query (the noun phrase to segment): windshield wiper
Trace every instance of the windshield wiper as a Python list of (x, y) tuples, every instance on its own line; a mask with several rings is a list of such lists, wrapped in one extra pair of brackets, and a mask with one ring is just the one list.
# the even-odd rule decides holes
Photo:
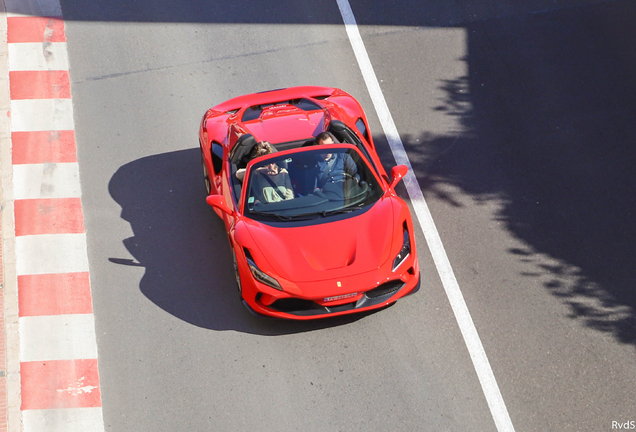
[(250, 210), (250, 214), (271, 217), (276, 218), (283, 221), (300, 220), (305, 220), (312, 219), (312, 217), (317, 216), (325, 217), (337, 214), (349, 213), (359, 209), (360, 208), (340, 208), (342, 209), (331, 210), (327, 210), (321, 211), (288, 216), (270, 212), (266, 212)]
[(320, 216), (325, 217), (337, 214), (348, 213), (352, 212), (359, 209), (360, 208), (343, 208), (341, 209), (331, 210), (327, 210), (314, 212), (301, 214), (294, 217)]
[(286, 216), (275, 213), (270, 212), (266, 212), (250, 210), (250, 214), (273, 217), (278, 219), (281, 220), (287, 221), (292, 219), (292, 217), (290, 216)]
[(344, 208), (333, 210), (327, 211), (323, 211), (318, 214), (320, 214), (324, 217), (331, 215), (347, 213), (349, 213), (359, 209), (360, 208), (354, 208), (348, 207), (350, 208)]

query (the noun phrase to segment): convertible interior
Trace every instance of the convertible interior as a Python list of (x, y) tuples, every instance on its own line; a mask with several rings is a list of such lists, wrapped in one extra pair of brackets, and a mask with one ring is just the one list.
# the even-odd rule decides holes
[[(250, 160), (249, 156), (253, 148), (258, 143), (252, 134), (244, 134), (237, 141), (230, 154), (231, 181), (236, 201), (240, 199), (243, 183), (235, 176), (238, 170), (246, 167)], [(313, 175), (309, 167), (315, 165), (315, 159), (297, 157), (291, 165), (284, 161), (280, 161), (279, 166), (286, 169), (290, 175), (294, 189), (294, 193), (296, 197), (306, 196), (311, 194), (306, 185), (309, 183), (309, 177)], [(336, 143), (348, 143), (356, 146), (367, 158), (377, 173), (377, 169), (364, 145), (357, 135), (342, 122), (338, 120), (332, 120), (327, 129), (336, 139)], [(306, 139), (280, 143), (273, 143), (274, 152), (314, 145), (314, 137)], [(278, 204), (284, 207), (285, 203)]]

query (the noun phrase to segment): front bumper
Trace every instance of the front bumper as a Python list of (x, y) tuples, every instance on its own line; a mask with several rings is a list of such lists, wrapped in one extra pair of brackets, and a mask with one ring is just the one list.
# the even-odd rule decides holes
[[(350, 297), (332, 301), (327, 301), (323, 298), (306, 298), (291, 296), (281, 296), (276, 298), (257, 290), (254, 295), (247, 295), (243, 302), (247, 309), (256, 316), (279, 318), (297, 320), (308, 320), (368, 311), (382, 308), (391, 304), (403, 297), (417, 292), (420, 287), (420, 274), (417, 259), (414, 258), (407, 270), (391, 279), (370, 289), (358, 286), (359, 291)], [(363, 284), (367, 287), (374, 285)]]

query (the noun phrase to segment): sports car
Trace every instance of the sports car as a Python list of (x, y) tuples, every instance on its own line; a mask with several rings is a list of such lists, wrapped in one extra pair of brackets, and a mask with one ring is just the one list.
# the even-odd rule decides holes
[(419, 289), (420, 277), (412, 220), (408, 206), (395, 192), (395, 187), (408, 171), (404, 165), (393, 167), (390, 178), (380, 163), (362, 107), (351, 95), (337, 88), (304, 86), (251, 94), (234, 98), (213, 107), (206, 112), (200, 124), (199, 138), (208, 203), (223, 221), (227, 232), (239, 297), (254, 315), (303, 320), (355, 313), (382, 308)]

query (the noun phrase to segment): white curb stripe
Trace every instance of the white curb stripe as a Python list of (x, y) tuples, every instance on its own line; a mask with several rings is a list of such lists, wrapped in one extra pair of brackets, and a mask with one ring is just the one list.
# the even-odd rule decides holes
[(514, 432), (514, 428), (484, 349), (464, 299), (430, 212), (418, 183), (383, 94), (357, 26), (357, 24), (348, 0), (337, 0), (349, 39), (392, 152), (397, 163), (406, 165), (409, 169), (404, 181), (415, 212), (425, 236), (444, 287), (467, 347), (495, 423), (499, 432)]
[[(97, 348), (94, 315), (82, 314), (24, 316), (16, 319), (13, 325), (15, 334), (19, 329), (22, 379), (7, 381), (14, 384), (7, 391), (22, 394), (22, 402), (14, 403), (10, 408), (17, 407), (18, 412), (8, 411), (9, 431), (17, 432), (105, 432), (97, 367)], [(29, 76), (38, 77), (32, 84), (33, 95), (46, 95), (47, 100), (16, 100), (10, 102), (11, 128), (12, 136), (18, 138), (17, 132), (35, 132), (74, 131), (72, 103), (70, 99), (56, 99), (41, 74), (29, 75), (21, 72), (68, 71), (69, 65), (66, 42), (57, 42), (65, 39), (65, 30), (59, 21), (50, 22), (46, 17), (60, 18), (63, 14), (58, 0), (0, 0), (6, 5), (7, 17), (24, 17), (28, 19), (11, 19), (8, 38), (14, 42), (7, 44), (7, 61), (14, 88), (20, 91), (13, 97), (20, 98), (30, 97), (23, 80)], [(61, 150), (68, 151), (69, 142), (57, 142), (50, 147), (47, 138), (38, 143), (31, 139), (33, 135), (20, 135), (20, 142), (40, 148), (19, 148), (22, 164), (13, 164), (13, 184), (7, 195), (18, 200), (45, 198), (81, 198), (78, 163), (58, 163), (69, 158), (60, 154)], [(63, 233), (40, 235), (23, 235), (12, 238), (15, 266), (13, 283), (17, 282), (15, 276), (26, 276), (47, 274), (88, 273), (86, 233)], [(59, 313), (75, 300), (76, 292), (58, 291), (41, 283), (37, 290), (42, 290), (42, 298), (21, 300), (37, 302), (31, 308), (24, 306), (25, 311)], [(75, 377), (74, 373), (88, 373), (92, 384), (81, 390), (95, 392), (90, 394), (57, 395), (56, 382)], [(40, 211), (29, 205), (23, 207), (35, 212), (32, 217), (37, 220)], [(59, 371), (43, 363), (58, 361)], [(74, 369), (88, 364), (91, 368), (83, 372)], [(46, 161), (49, 154), (51, 163), (27, 163)], [(43, 308), (42, 301), (52, 303)], [(29, 217), (21, 212), (21, 220)], [(73, 405), (78, 408), (60, 408)], [(16, 368), (14, 374), (20, 373), (20, 369)]]
[(17, 132), (47, 131), (54, 130), (74, 130), (72, 99), (26, 99), (24, 100), (11, 100), (12, 131)]
[(17, 275), (87, 272), (88, 268), (86, 237), (85, 233), (77, 234), (51, 234), (24, 236), (16, 237)]
[(29, 410), (23, 411), (23, 420), (24, 432), (104, 432), (104, 427), (102, 419), (102, 407), (94, 408), (75, 408), (61, 409)]
[(37, 361), (91, 359), (97, 358), (97, 347), (94, 326), (94, 318), (92, 314), (76, 314), (72, 315), (61, 315), (21, 317), (19, 323), (21, 338), (21, 362)]
[(8, 62), (10, 71), (35, 71), (58, 70), (68, 70), (68, 55), (66, 42), (55, 42), (51, 43), (14, 43), (8, 45)]
[(48, 163), (44, 164), (34, 164), (14, 165), (14, 191), (15, 199), (66, 198), (77, 198), (81, 196), (80, 182), (79, 177), (79, 168), (77, 163)]

